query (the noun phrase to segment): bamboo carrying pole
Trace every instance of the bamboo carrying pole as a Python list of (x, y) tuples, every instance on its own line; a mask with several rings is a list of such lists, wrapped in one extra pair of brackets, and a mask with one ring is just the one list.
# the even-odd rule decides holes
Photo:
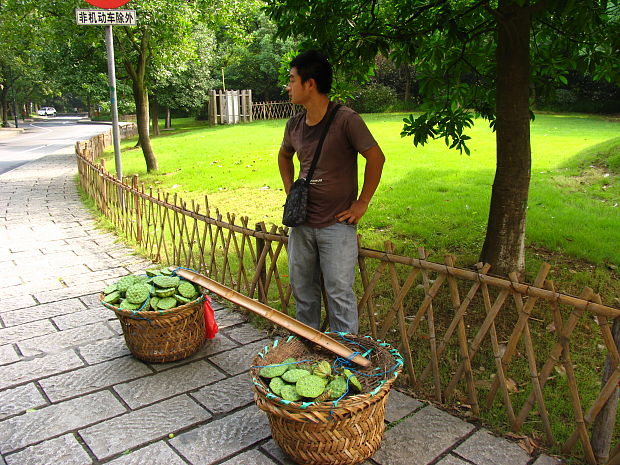
[(347, 358), (363, 367), (368, 367), (372, 364), (369, 360), (359, 355), (351, 356), (355, 353), (347, 347), (325, 334), (275, 309), (241, 294), (203, 275), (189, 270), (170, 267), (177, 275), (197, 284), (234, 303), (253, 312), (286, 329), (342, 357)]

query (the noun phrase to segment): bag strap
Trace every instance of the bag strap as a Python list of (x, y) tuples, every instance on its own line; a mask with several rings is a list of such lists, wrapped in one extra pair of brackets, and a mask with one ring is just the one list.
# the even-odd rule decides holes
[(336, 104), (334, 108), (330, 114), (328, 119), (322, 131), (315, 153), (309, 170), (305, 180), (305, 184), (309, 185), (313, 175), (318, 162), (322, 147), (323, 143), (329, 128), (334, 118), (336, 113), (341, 105), (342, 104)]

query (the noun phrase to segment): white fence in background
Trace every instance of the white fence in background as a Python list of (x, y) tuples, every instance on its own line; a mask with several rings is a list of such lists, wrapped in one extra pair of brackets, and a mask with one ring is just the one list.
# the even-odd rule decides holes
[(210, 123), (215, 125), (222, 124), (235, 124), (241, 122), (250, 122), (253, 120), (252, 115), (252, 90), (236, 90), (220, 91), (212, 90), (209, 103), (209, 119)]
[(209, 110), (208, 115), (210, 124), (216, 125), (231, 124), (236, 124), (242, 122), (251, 122), (255, 120), (277, 119), (290, 118), (304, 108), (300, 106), (287, 101), (252, 102), (252, 90), (231, 90), (227, 91), (215, 90), (210, 91)]

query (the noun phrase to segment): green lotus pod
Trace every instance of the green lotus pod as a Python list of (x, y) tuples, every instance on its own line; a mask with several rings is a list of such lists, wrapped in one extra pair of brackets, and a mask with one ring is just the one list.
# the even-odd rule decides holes
[(117, 287), (116, 284), (113, 284), (106, 287), (103, 292), (107, 295), (113, 293), (111, 292), (117, 291)]
[(286, 359), (281, 363), (287, 365), (287, 369), (294, 369), (298, 368), (297, 364), (297, 360), (294, 358), (291, 357)]
[(164, 297), (160, 299), (159, 300), (157, 304), (158, 309), (163, 310), (168, 310), (176, 306), (177, 306), (177, 302), (175, 298), (173, 297)]
[(176, 292), (176, 288), (172, 287), (171, 288), (157, 289), (155, 289), (155, 294), (159, 297), (163, 298), (165, 297), (169, 297), (173, 296)]
[(121, 277), (116, 284), (118, 292), (125, 293), (130, 286), (136, 283), (137, 279), (138, 278), (134, 275), (129, 275)]
[(281, 396), (281, 391), (283, 387), (287, 385), (281, 377), (275, 377), (270, 380), (269, 386), (270, 390), (277, 396)]
[(312, 374), (313, 374), (322, 378), (326, 378), (332, 374), (332, 369), (330, 363), (327, 361), (323, 360), (318, 363), (314, 368)]
[(307, 370), (294, 368), (295, 369), (289, 369), (282, 375), (282, 379), (287, 382), (291, 383), (295, 383), (302, 378), (311, 375)]
[(186, 304), (191, 302), (193, 300), (184, 297), (180, 295), (176, 294), (174, 294), (173, 297), (181, 304)]
[(106, 295), (103, 300), (105, 303), (112, 304), (119, 302), (121, 298), (121, 295), (119, 291), (115, 290), (114, 291)]
[(280, 376), (287, 371), (288, 367), (284, 365), (267, 365), (269, 366), (262, 367), (259, 372), (259, 375), (266, 378), (274, 378)]
[(299, 363), (295, 365), (291, 365), (291, 368), (297, 368), (306, 370), (312, 374), (314, 367), (315, 366), (311, 363), (305, 362), (303, 363)]
[(344, 368), (343, 372), (344, 376), (348, 379), (350, 385), (352, 385), (358, 392), (362, 392), (363, 390), (362, 386), (360, 382), (357, 378), (350, 370)]
[(343, 396), (347, 391), (347, 384), (346, 377), (342, 376), (338, 376), (328, 383), (327, 388), (330, 392), (331, 399), (337, 399)]
[(159, 269), (146, 269), (145, 272), (147, 276), (152, 277), (156, 276), (161, 275), (161, 273)]
[(160, 298), (156, 296), (152, 296), (149, 302), (149, 303), (152, 310), (155, 311), (159, 310), (158, 305)]
[(156, 276), (151, 279), (154, 285), (160, 288), (176, 288), (180, 283), (180, 278), (176, 276)]
[(328, 388), (326, 387), (323, 393), (317, 397), (316, 396), (315, 401), (320, 402), (326, 401), (332, 398), (332, 391)]
[(164, 267), (159, 270), (161, 274), (166, 276), (170, 276), (172, 275), (172, 271), (171, 271), (166, 267)]
[(127, 289), (126, 294), (126, 299), (130, 302), (136, 304), (140, 304), (144, 302), (150, 295), (150, 288), (145, 284), (141, 283), (137, 283), (132, 285)]
[(137, 310), (142, 306), (139, 304), (135, 304), (130, 302), (126, 299), (125, 299), (120, 303), (119, 308), (123, 310)]
[(314, 398), (318, 397), (324, 392), (325, 388), (327, 382), (326, 379), (315, 375), (310, 375), (303, 377), (298, 381), (296, 382), (295, 387), (298, 394), (303, 397)]
[(191, 299), (198, 293), (195, 287), (192, 283), (186, 281), (182, 281), (178, 286), (177, 290), (180, 295), (186, 298)]
[(281, 393), (280, 397), (281, 397), (286, 400), (291, 401), (297, 401), (301, 400), (301, 397), (297, 391), (295, 386), (287, 384), (281, 388)]

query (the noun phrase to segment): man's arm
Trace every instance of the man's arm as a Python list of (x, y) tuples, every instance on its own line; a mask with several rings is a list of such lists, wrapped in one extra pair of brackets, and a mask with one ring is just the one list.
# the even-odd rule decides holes
[(293, 183), (294, 179), (294, 167), (293, 158), (294, 152), (288, 152), (281, 147), (278, 154), (278, 165), (284, 188), (287, 195)]
[(385, 157), (379, 146), (377, 145), (361, 153), (366, 160), (363, 185), (358, 199), (352, 203), (348, 209), (336, 215), (337, 221), (345, 221), (351, 224), (357, 224), (367, 210), (369, 204), (380, 182), (383, 166), (385, 161)]

